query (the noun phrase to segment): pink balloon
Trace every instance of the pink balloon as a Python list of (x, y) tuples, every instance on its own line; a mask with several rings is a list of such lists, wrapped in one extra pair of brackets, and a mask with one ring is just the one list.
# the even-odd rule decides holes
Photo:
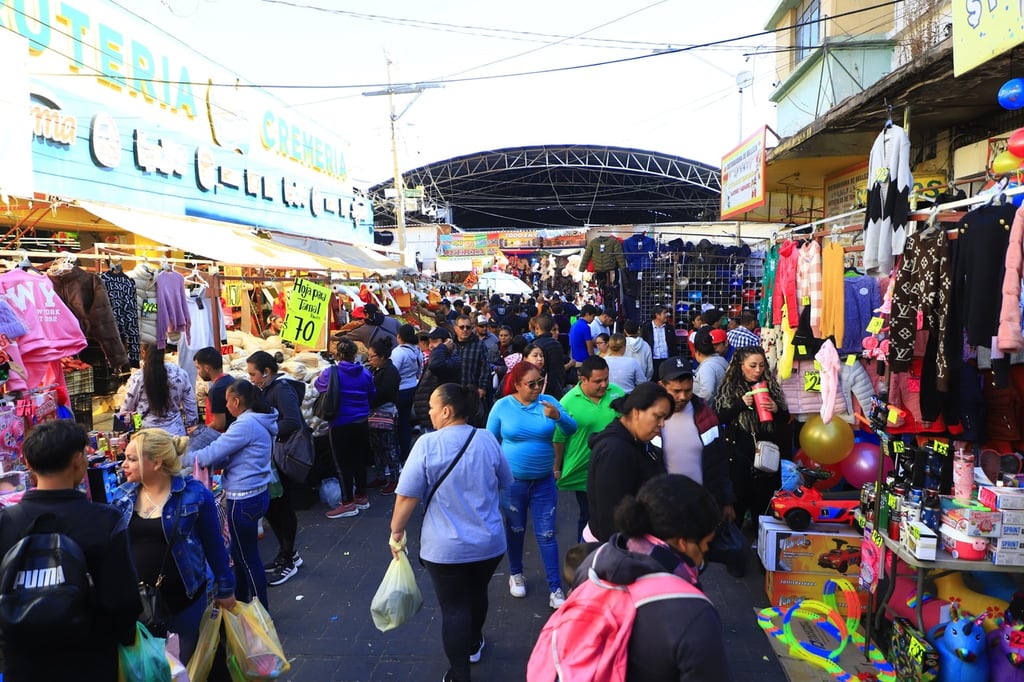
[[(860, 488), (864, 483), (876, 481), (878, 476), (879, 458), (882, 456), (878, 445), (866, 442), (857, 442), (848, 456), (840, 462), (839, 466), (843, 476), (853, 487)], [(882, 476), (883, 478), (895, 468), (891, 460), (885, 458)]]

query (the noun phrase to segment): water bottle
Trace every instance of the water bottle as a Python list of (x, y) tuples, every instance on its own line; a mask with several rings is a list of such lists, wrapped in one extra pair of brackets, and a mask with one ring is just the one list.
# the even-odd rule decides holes
[(954, 453), (953, 468), (953, 492), (956, 499), (964, 501), (970, 501), (972, 497), (974, 485), (974, 454), (970, 452), (965, 452), (961, 447)]

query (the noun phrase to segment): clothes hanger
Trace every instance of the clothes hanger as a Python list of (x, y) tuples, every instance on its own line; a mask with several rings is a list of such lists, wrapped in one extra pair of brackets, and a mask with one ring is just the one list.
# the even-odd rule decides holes
[(160, 270), (167, 272), (172, 271), (172, 266), (167, 258), (160, 258)]

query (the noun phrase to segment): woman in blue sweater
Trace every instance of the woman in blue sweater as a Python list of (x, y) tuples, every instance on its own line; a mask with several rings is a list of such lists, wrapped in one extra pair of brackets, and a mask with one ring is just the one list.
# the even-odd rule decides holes
[(518, 598), (526, 597), (526, 582), (523, 572), (523, 552), (527, 509), (532, 509), (534, 530), (544, 566), (549, 589), (549, 606), (557, 609), (564, 601), (556, 536), (556, 513), (557, 491), (553, 472), (554, 460), (553, 436), (556, 424), (567, 437), (575, 434), (577, 424), (553, 397), (541, 395), (543, 384), (540, 369), (528, 362), (520, 362), (510, 372), (511, 393), (493, 404), (486, 427), (499, 441), (511, 468), (514, 479), (508, 499), (504, 501), (510, 573), (509, 584), (511, 595)]
[(258, 551), (258, 522), (267, 512), (269, 501), (269, 484), (271, 480), (271, 450), (278, 431), (276, 410), (266, 405), (253, 385), (245, 380), (238, 380), (228, 387), (226, 393), (227, 410), (236, 418), (227, 431), (206, 447), (185, 453), (182, 457), (182, 465), (223, 468), (222, 483), (225, 493), (236, 582), (236, 597), (242, 601), (250, 601), (255, 595), (269, 610), (266, 575)]

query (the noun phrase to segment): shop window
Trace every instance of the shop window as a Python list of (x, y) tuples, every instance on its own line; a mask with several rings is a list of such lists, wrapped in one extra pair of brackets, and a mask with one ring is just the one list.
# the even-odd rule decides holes
[(822, 30), (820, 0), (806, 0), (801, 6), (795, 30), (795, 52), (796, 58), (795, 63), (799, 63), (806, 57), (822, 42)]

